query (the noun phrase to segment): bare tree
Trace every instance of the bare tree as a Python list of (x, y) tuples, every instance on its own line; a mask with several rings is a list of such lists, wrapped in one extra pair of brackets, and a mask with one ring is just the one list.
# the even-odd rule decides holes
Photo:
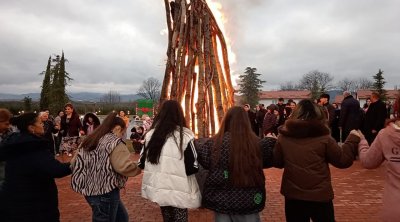
[(373, 83), (372, 81), (367, 79), (368, 78), (350, 79), (346, 78), (338, 82), (338, 87), (343, 91), (356, 92), (359, 90), (368, 89), (372, 89), (373, 87)]
[(359, 78), (357, 82), (357, 90), (360, 89), (372, 89), (374, 84), (373, 81), (366, 78)]
[(142, 97), (146, 99), (152, 100), (152, 101), (156, 102), (159, 100), (161, 92), (161, 84), (159, 80), (152, 77), (151, 77), (144, 81), (143, 80), (142, 86), (138, 89), (137, 94)]
[(346, 91), (353, 92), (357, 91), (358, 87), (358, 84), (356, 80), (353, 80), (346, 78), (338, 82), (338, 86), (342, 91)]
[(313, 70), (303, 75), (302, 79), (300, 81), (300, 85), (301, 89), (311, 90), (311, 98), (314, 99), (318, 98), (320, 94), (332, 88), (331, 81), (332, 83), (333, 77), (328, 73), (321, 72), (317, 70)]
[(301, 87), (300, 86), (293, 83), (294, 82), (289, 81), (289, 82), (284, 83), (280, 85), (280, 90), (287, 91), (295, 91), (300, 90)]
[(115, 91), (110, 90), (107, 94), (105, 94), (100, 98), (100, 102), (102, 102), (106, 104), (110, 104), (119, 103), (121, 102), (121, 97), (119, 93)]

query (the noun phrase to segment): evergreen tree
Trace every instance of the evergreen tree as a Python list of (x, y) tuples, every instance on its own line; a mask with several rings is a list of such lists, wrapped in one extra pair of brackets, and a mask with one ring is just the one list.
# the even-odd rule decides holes
[(42, 74), (44, 74), (44, 80), (43, 78), (42, 88), (40, 96), (40, 102), (39, 107), (40, 105), (40, 110), (48, 109), (50, 104), (50, 99), (51, 93), (50, 95), (51, 85), (51, 55), (48, 60), (46, 71), (41, 73)]
[(381, 100), (384, 101), (386, 100), (386, 96), (387, 92), (384, 88), (385, 83), (383, 75), (383, 70), (382, 72), (380, 68), (378, 72), (378, 73), (373, 76), (373, 78), (375, 81), (373, 84), (373, 91), (378, 93), (380, 97)]
[(72, 80), (69, 76), (69, 72), (68, 74), (65, 70), (65, 61), (67, 61), (64, 56), (64, 52), (62, 52), (62, 56), (57, 55), (55, 59), (52, 60), (55, 64), (52, 70), (53, 79), (52, 83), (51, 92), (51, 100), (50, 111), (55, 114), (58, 110), (62, 110), (65, 104), (69, 101), (69, 97), (66, 93), (66, 86), (68, 82), (68, 81)]
[(250, 105), (251, 107), (255, 107), (258, 103), (259, 99), (259, 92), (261, 91), (262, 85), (265, 81), (260, 80), (259, 77), (261, 74), (256, 73), (257, 69), (255, 68), (247, 67), (245, 70), (244, 74), (240, 75), (239, 77), (241, 81), (239, 85), (240, 88), (239, 91), (243, 96), (242, 103), (246, 103)]

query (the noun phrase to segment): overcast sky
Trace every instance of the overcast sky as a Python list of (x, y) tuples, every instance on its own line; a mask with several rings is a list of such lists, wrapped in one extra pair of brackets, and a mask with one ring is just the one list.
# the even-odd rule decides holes
[[(165, 65), (167, 42), (167, 35), (162, 35), (162, 30), (166, 28), (164, 0), (73, 0), (63, 1), (41, 0), (0, 0), (0, 93), (22, 93), (39, 92), (43, 77), (37, 74), (46, 69), (48, 56), (61, 53), (63, 49), (68, 62), (66, 68), (73, 80), (67, 88), (68, 92), (96, 92), (105, 93), (110, 90), (117, 91), (122, 94), (135, 93), (144, 80), (150, 77), (154, 77), (162, 81)], [(263, 80), (268, 81), (263, 85), (266, 90), (279, 89), (280, 84), (290, 81), (296, 82), (306, 73), (313, 70), (330, 73), (336, 82), (345, 78), (372, 77), (379, 69), (383, 70), (388, 89), (400, 84), (400, 1), (395, 0), (226, 0), (219, 0), (227, 17), (226, 30), (232, 42), (232, 49), (236, 55), (236, 63), (232, 64), (233, 75), (240, 75), (248, 66), (257, 68)]]

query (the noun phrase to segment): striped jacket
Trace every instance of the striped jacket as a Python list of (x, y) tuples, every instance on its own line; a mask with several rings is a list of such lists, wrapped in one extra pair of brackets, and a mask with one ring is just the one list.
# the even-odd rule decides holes
[(109, 132), (101, 138), (96, 149), (89, 152), (79, 149), (76, 158), (71, 180), (71, 185), (73, 190), (85, 196), (91, 196), (104, 194), (109, 192), (116, 188), (123, 188), (127, 180), (127, 177), (121, 175), (114, 171), (110, 159), (110, 155), (114, 149), (119, 143), (123, 142), (122, 139)]

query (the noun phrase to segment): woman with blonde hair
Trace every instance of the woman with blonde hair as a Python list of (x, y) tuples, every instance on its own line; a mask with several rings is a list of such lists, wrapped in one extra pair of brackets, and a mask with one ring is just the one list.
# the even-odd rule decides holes
[(327, 120), (323, 111), (318, 105), (309, 100), (302, 100), (298, 104), (289, 118), (284, 125), (279, 128), (279, 136), (274, 151), (274, 166), (280, 168), (284, 168), (281, 185), (281, 192), (285, 197), (285, 213), (287, 222), (296, 221), (331, 221), (335, 221), (334, 216), (334, 210), (332, 201), (334, 196), (331, 180), (329, 163), (338, 168), (347, 168), (351, 166), (357, 153), (357, 146), (360, 140), (357, 131), (353, 130), (341, 147), (336, 142), (331, 136)]
[(120, 189), (124, 187), (128, 177), (132, 177), (138, 175), (141, 171), (137, 166), (130, 158), (130, 154), (122, 138), (126, 128), (125, 122), (114, 113), (111, 113), (104, 119), (103, 123), (84, 139), (79, 148), (77, 154), (72, 161), (73, 163), (73, 171), (71, 181), (72, 189), (77, 192), (85, 196), (86, 200), (92, 208), (92, 221), (124, 222), (129, 220), (127, 212), (120, 198)]
[(263, 168), (271, 167), (273, 161), (272, 156), (272, 152), (276, 139), (267, 137), (261, 140), (253, 131), (246, 111), (241, 107), (231, 107), (222, 121), (220, 128), (217, 134), (197, 149), (199, 162), (205, 169), (210, 170), (205, 180), (203, 195), (203, 206), (215, 212), (215, 221), (219, 222), (230, 221), (256, 222), (260, 220), (259, 212), (265, 207), (266, 196), (265, 183), (265, 177), (263, 172)]

